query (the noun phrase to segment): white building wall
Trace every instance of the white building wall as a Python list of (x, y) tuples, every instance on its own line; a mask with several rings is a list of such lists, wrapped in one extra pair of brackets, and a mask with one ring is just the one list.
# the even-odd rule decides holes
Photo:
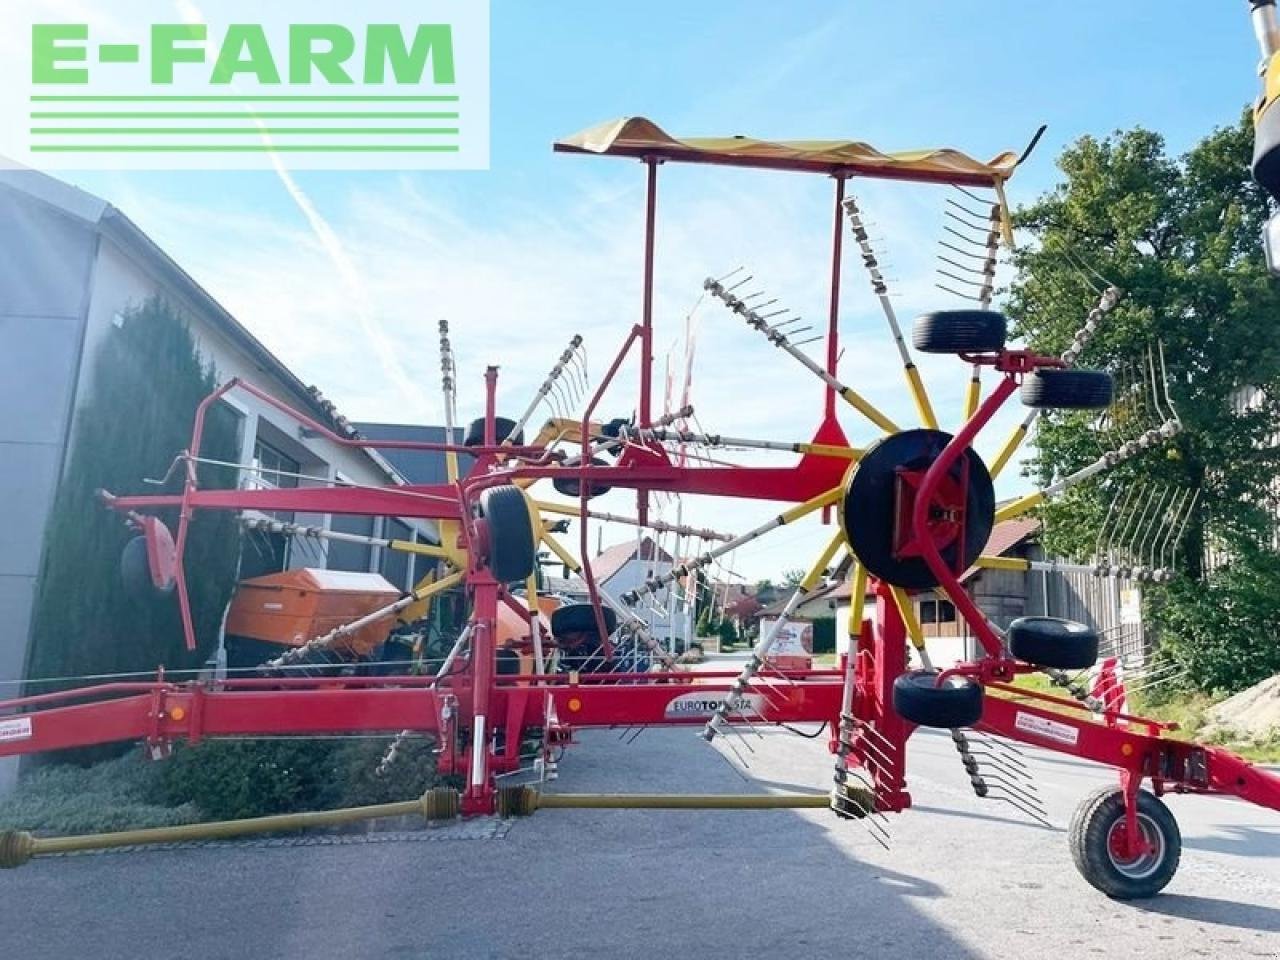
[[(303, 401), (222, 332), (216, 320), (173, 285), (149, 269), (105, 236), (99, 246), (85, 340), (85, 359), (91, 358), (127, 312), (155, 295), (168, 300), (185, 315), (200, 353), (215, 366), (219, 384), (237, 376), (293, 408), (303, 408)], [(255, 438), (260, 438), (300, 463), (299, 473), (315, 478), (313, 486), (331, 483), (339, 476), (351, 483), (379, 485), (389, 483), (389, 477), (364, 451), (339, 445), (325, 438), (304, 434), (298, 423), (282, 411), (244, 391), (232, 391), (226, 401), (244, 417), (240, 463), (251, 464)], [(326, 542), (298, 539), (289, 551), (287, 567), (324, 566), (327, 558)], [(92, 362), (82, 364), (77, 406), (92, 401)], [(322, 514), (297, 513), (293, 518), (296, 523), (329, 528), (332, 518)], [(405, 521), (426, 535), (434, 535), (434, 524), (422, 521)], [(241, 485), (251, 485), (252, 476), (244, 475)], [(371, 567), (376, 569), (378, 552), (374, 550)]]
[[(961, 637), (926, 637), (926, 649), (934, 668), (946, 669), (974, 657), (975, 641), (971, 638)], [(850, 606), (848, 600), (840, 602), (835, 608), (836, 628), (836, 656), (851, 651), (851, 643), (847, 628)], [(872, 619), (875, 615), (876, 599), (868, 598), (865, 602), (863, 614), (864, 619)], [(913, 648), (909, 648), (909, 667), (916, 668), (923, 666)]]
[[(693, 636), (692, 609), (686, 608), (681, 592), (677, 590), (674, 597), (669, 589), (658, 592), (657, 596), (643, 598), (639, 604), (631, 609), (646, 622), (651, 633), (658, 641), (671, 640), (685, 648)], [(641, 586), (650, 575), (661, 575), (670, 571), (672, 565), (668, 562), (641, 561), (634, 558), (626, 563), (608, 579), (598, 585), (616, 602), (620, 603), (624, 594)]]

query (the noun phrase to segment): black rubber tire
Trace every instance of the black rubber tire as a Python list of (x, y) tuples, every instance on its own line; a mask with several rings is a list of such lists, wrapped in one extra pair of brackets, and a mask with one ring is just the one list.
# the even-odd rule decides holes
[(480, 508), (488, 526), (489, 551), (488, 566), (495, 579), (502, 584), (523, 581), (534, 571), (536, 562), (536, 548), (530, 504), (523, 491), (511, 484), (489, 488), (481, 495)]
[[(552, 484), (555, 490), (566, 497), (580, 498), (581, 485), (580, 478), (575, 477), (558, 477), (553, 479)], [(591, 499), (603, 495), (612, 489), (611, 485), (596, 481), (588, 481), (587, 488), (587, 498)], [(595, 466), (609, 466), (609, 462), (597, 457), (592, 457), (590, 463)]]
[(1104, 371), (1077, 369), (1043, 369), (1034, 371), (1024, 378), (1021, 388), (1020, 399), (1025, 406), (1041, 409), (1105, 409), (1111, 405), (1113, 393), (1113, 381), (1111, 375)]
[(1157, 895), (1172, 879), (1179, 865), (1182, 844), (1180, 830), (1172, 813), (1159, 797), (1145, 790), (1138, 792), (1138, 815), (1141, 828), (1158, 837), (1159, 852), (1130, 864), (1118, 863), (1110, 849), (1111, 830), (1124, 819), (1124, 793), (1116, 787), (1104, 787), (1087, 796), (1073, 816), (1068, 833), (1068, 842), (1074, 863), (1086, 881), (1112, 899), (1125, 900), (1148, 898)]
[(497, 676), (519, 676), (521, 668), (521, 661), (518, 653), (510, 648), (499, 648), (495, 653), (495, 672)]
[[(464, 436), (463, 444), (468, 447), (483, 446), (485, 434), (485, 420), (483, 418), (472, 421), (469, 425)], [(502, 444), (516, 425), (516, 421), (502, 417), (495, 417), (495, 444)], [(519, 431), (512, 440), (512, 445), (522, 445), (524, 441), (523, 431)]]
[(1097, 661), (1099, 649), (1099, 636), (1097, 631), (1083, 624), (1063, 619), (1047, 617), (1024, 617), (1013, 620), (1008, 629), (1007, 636), (1010, 652), (1015, 658), (1034, 665), (1066, 670), (1083, 670), (1093, 666)]
[(615, 418), (602, 425), (601, 432), (603, 436), (615, 439), (620, 436), (624, 428), (630, 428), (634, 425), (632, 418), (622, 417)]
[(915, 670), (901, 675), (895, 680), (893, 688), (893, 705), (896, 712), (904, 719), (919, 726), (947, 729), (972, 726), (980, 720), (983, 712), (983, 690), (981, 685), (966, 677), (954, 676), (948, 677), (941, 686), (936, 685), (937, 671)]
[(922, 315), (915, 320), (912, 331), (912, 343), (920, 352), (940, 354), (975, 353), (994, 353), (1004, 350), (1007, 337), (1007, 321), (1004, 315), (995, 311), (971, 310), (945, 310)]
[[(916, 429), (889, 435), (867, 449), (850, 474), (838, 518), (852, 551), (871, 574), (892, 585), (910, 589), (926, 589), (938, 586), (938, 580), (920, 556), (896, 557), (893, 550), (899, 469), (923, 470), (935, 461), (952, 436), (938, 430)], [(994, 486), (986, 466), (971, 447), (952, 466), (952, 475), (957, 477), (967, 461), (968, 476), (963, 552), (954, 540), (940, 551), (943, 559), (952, 570), (965, 570), (974, 563), (989, 539), (994, 522), (995, 506)]]
[[(568, 633), (583, 632), (597, 634), (598, 630), (593, 604), (588, 603), (579, 603), (575, 604), (567, 604), (553, 611), (550, 621), (552, 636), (558, 636)], [(606, 606), (601, 609), (606, 629), (612, 634), (617, 626), (617, 615), (614, 610)]]
[(269, 661), (287, 652), (289, 648), (253, 638), (229, 634), (225, 637), (226, 665), (229, 670), (241, 670), (257, 668)]
[(122, 551), (119, 566), (122, 586), (128, 595), (136, 597), (161, 596), (168, 595), (174, 589), (175, 581), (171, 581), (166, 588), (157, 587), (152, 579), (147, 551), (145, 535), (137, 535), (128, 541)]

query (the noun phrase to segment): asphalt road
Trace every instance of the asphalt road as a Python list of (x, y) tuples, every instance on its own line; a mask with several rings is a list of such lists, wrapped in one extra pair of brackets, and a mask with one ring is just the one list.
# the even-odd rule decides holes
[[(966, 958), (971, 957), (1280, 958), (1280, 815), (1232, 801), (1175, 797), (1171, 802), (1186, 838), (1181, 870), (1163, 896), (1143, 903), (1112, 903), (1083, 882), (1070, 862), (1063, 829), (1076, 800), (1107, 774), (1057, 756), (1034, 755), (1030, 761), (1054, 826), (1036, 826), (1010, 807), (971, 795), (948, 738), (926, 733), (913, 740), (911, 771), (915, 809), (891, 819), (892, 847), (886, 852), (856, 823), (836, 820), (824, 811), (710, 812), (545, 811), (513, 824), (474, 821), (406, 837), (302, 847), (231, 846), (52, 858), (0, 875), (0, 957), (40, 958), (431, 958), (832, 957)], [(749, 770), (684, 730), (648, 730), (627, 746), (616, 731), (588, 731), (566, 757), (558, 790), (723, 792), (826, 787), (831, 765), (823, 743), (772, 730), (753, 740)]]

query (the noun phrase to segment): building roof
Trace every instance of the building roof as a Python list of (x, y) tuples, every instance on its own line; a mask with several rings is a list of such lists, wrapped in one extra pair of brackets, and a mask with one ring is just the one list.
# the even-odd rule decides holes
[(636, 559), (642, 562), (652, 562), (668, 564), (673, 562), (671, 555), (657, 545), (652, 538), (646, 536), (639, 541), (630, 541), (607, 548), (591, 560), (591, 571), (598, 583), (603, 583), (619, 572), (629, 561)]
[[(3, 161), (0, 165), (0, 188), (25, 195), (107, 237), (183, 294), (219, 332), (248, 355), (258, 368), (284, 385), (292, 394), (298, 407), (339, 434), (348, 432), (330, 403), (326, 404), (318, 392), (299, 378), (126, 215), (109, 203), (74, 186), (35, 170)], [(404, 482), (395, 468), (376, 450), (365, 450), (366, 455), (395, 482)]]
[[(442, 484), (448, 481), (445, 453), (434, 450), (388, 449), (381, 452), (410, 484)], [(439, 443), (446, 442), (446, 428), (442, 426), (371, 423), (360, 422), (354, 425), (360, 433), (370, 440), (398, 440)], [(464, 477), (472, 465), (473, 458), (464, 454), (459, 454), (459, 468)], [(464, 428), (454, 427), (454, 443), (461, 444), (464, 436)]]
[[(1019, 517), (1000, 522), (994, 526), (986, 544), (981, 553), (986, 556), (1004, 556), (1040, 530), (1040, 520), (1033, 517)], [(980, 568), (972, 566), (961, 575), (960, 579), (963, 583), (979, 572)]]
[(546, 575), (543, 579), (543, 592), (548, 594), (570, 596), (585, 595), (590, 592), (584, 580), (576, 576), (560, 577)]
[[(844, 590), (843, 597), (848, 598), (848, 581), (834, 581), (819, 587), (801, 602), (792, 615), (792, 619), (813, 619), (831, 616), (834, 605), (834, 594), (839, 588)], [(794, 592), (795, 587), (782, 587), (782, 594), (778, 599), (759, 610), (756, 615), (759, 618), (777, 617), (789, 601)]]

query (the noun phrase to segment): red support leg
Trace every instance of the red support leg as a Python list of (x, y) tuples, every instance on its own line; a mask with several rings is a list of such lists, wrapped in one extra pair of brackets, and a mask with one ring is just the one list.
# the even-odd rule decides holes
[(857, 690), (854, 708), (855, 716), (878, 733), (878, 738), (863, 732), (855, 742), (855, 752), (873, 776), (880, 810), (899, 812), (911, 806), (911, 798), (905, 787), (906, 742), (913, 728), (893, 710), (892, 699), (893, 682), (906, 670), (906, 629), (888, 586), (877, 581), (875, 615), (869, 626), (865, 623), (858, 642)]
[(472, 566), (469, 585), (473, 587), (473, 627), (471, 637), (471, 679), (472, 683), (471, 722), (471, 739), (467, 769), (467, 785), (462, 798), (462, 810), (464, 814), (492, 813), (495, 793), (492, 781), (492, 736), (490, 711), (491, 695), (495, 677), (495, 632), (499, 587), (486, 567)]

